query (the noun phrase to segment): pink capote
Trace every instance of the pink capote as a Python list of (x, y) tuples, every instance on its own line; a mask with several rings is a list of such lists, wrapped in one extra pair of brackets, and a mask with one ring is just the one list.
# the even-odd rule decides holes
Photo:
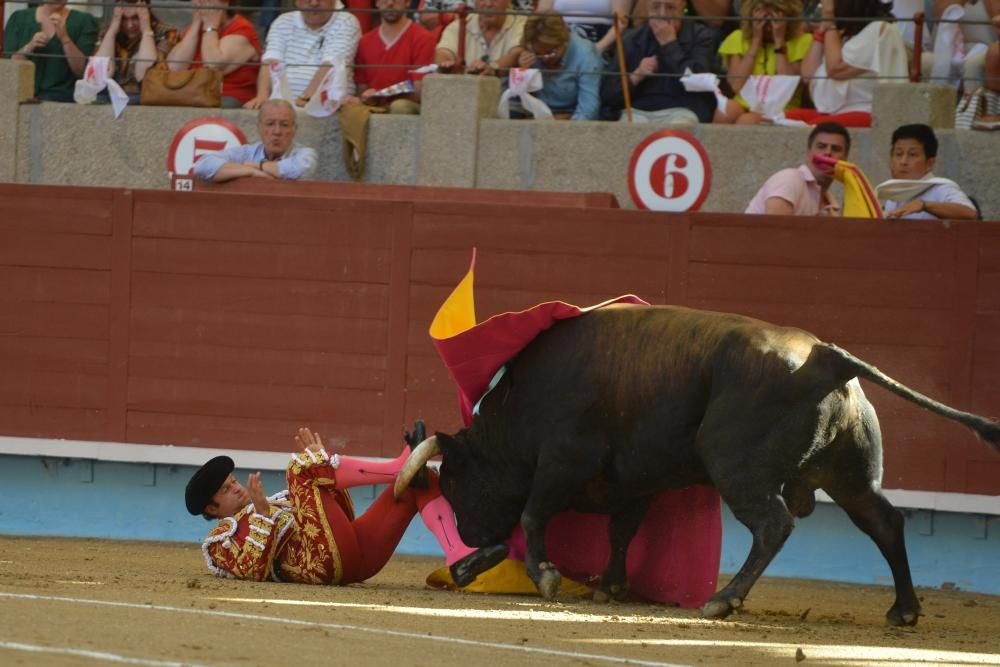
[[(649, 600), (688, 607), (700, 607), (715, 593), (721, 547), (721, 509), (719, 493), (710, 487), (692, 486), (683, 489), (663, 492), (657, 496), (630, 546), (627, 558), (627, 570), (631, 593)], [(467, 427), (472, 423), (472, 407), (482, 396), (496, 371), (542, 332), (561, 320), (584, 315), (588, 311), (614, 303), (649, 304), (629, 294), (586, 309), (562, 302), (547, 302), (524, 311), (497, 315), (463, 330), (439, 323), (446, 309), (467, 310), (466, 322), (475, 322), (471, 285), (475, 262), (474, 254), (469, 273), (442, 308), (431, 327), (434, 344), (457, 385), (462, 416)], [(546, 533), (546, 546), (549, 557), (564, 575), (581, 582), (593, 584), (605, 569), (610, 552), (607, 534), (608, 516), (565, 511), (551, 521)], [(512, 558), (524, 560), (525, 546), (524, 535), (519, 526), (509, 540)]]

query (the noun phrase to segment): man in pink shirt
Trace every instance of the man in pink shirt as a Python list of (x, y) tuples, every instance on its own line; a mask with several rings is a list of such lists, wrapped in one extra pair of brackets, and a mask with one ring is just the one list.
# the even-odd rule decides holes
[(846, 128), (837, 123), (825, 122), (815, 126), (809, 136), (806, 163), (796, 168), (783, 169), (770, 177), (758, 191), (745, 210), (747, 214), (793, 215), (801, 216), (834, 215), (839, 214), (839, 205), (828, 190), (833, 180), (830, 166), (813, 158), (820, 156), (845, 161), (849, 152), (851, 140)]

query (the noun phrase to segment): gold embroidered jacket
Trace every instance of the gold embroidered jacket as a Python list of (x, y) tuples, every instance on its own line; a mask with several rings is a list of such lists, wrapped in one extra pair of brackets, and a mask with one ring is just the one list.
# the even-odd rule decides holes
[(203, 542), (202, 549), (209, 569), (221, 576), (258, 581), (269, 580), (316, 584), (338, 584), (343, 576), (343, 568), (335, 534), (328, 517), (329, 512), (340, 512), (350, 522), (354, 517), (353, 505), (347, 490), (336, 489), (335, 472), (339, 464), (339, 457), (322, 450), (316, 453), (307, 451), (293, 456), (286, 470), (288, 489), (269, 497), (269, 509), (267, 516), (257, 513), (252, 503), (233, 516), (222, 519)]

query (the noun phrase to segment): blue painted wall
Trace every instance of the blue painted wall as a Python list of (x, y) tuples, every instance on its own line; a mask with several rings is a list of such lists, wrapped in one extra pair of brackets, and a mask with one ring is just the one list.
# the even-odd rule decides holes
[[(7, 502), (0, 504), (0, 534), (88, 537), (199, 542), (210, 526), (200, 517), (190, 517), (183, 505), (183, 490), (195, 468), (186, 466), (150, 465), (20, 456), (0, 456), (0, 487)], [(938, 587), (947, 581), (964, 590), (1000, 595), (1000, 517), (906, 509), (906, 541), (916, 585)], [(820, 502), (813, 516), (800, 520), (784, 548), (768, 569), (767, 575), (813, 578), (860, 583), (891, 584), (891, 572), (872, 542), (855, 527), (838, 507)], [(724, 535), (721, 571), (736, 572), (750, 549), (750, 533), (724, 510)], [(432, 535), (415, 519), (400, 546), (400, 553), (433, 555), (441, 553)], [(382, 488), (366, 487), (351, 490), (359, 514), (364, 511)], [(270, 470), (262, 475), (266, 492), (272, 493), (284, 488), (284, 473)], [(237, 470), (240, 480), (250, 471)]]

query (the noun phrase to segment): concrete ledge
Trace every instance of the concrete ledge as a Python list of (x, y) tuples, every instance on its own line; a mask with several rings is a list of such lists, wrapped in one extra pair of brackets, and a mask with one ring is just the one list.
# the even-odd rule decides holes
[[(632, 208), (627, 171), (632, 152), (643, 139), (662, 128), (654, 124), (547, 121), (515, 121), (492, 118), (498, 92), (497, 81), (475, 77), (437, 75), (426, 78), (422, 116), (375, 115), (370, 122), (365, 182), (388, 184), (429, 184), (498, 189), (551, 190), (569, 192), (614, 192), (624, 208)], [(0, 62), (0, 140), (15, 148), (0, 158), (0, 181), (31, 183), (166, 189), (169, 185), (166, 168), (167, 153), (174, 134), (189, 120), (213, 114), (232, 120), (249, 137), (256, 137), (254, 111), (131, 106), (115, 121), (109, 105), (17, 104), (4, 91), (18, 90), (26, 71), (20, 63)], [(863, 168), (873, 184), (887, 179), (890, 131), (904, 122), (928, 122), (938, 127), (941, 148), (936, 174), (956, 180), (979, 201), (986, 220), (1000, 220), (1000, 191), (994, 185), (1000, 157), (1000, 133), (951, 129), (954, 91), (927, 84), (883, 84), (877, 87), (874, 128), (852, 130), (853, 144), (850, 159)], [(706, 212), (742, 212), (763, 181), (775, 171), (802, 162), (809, 128), (715, 125), (698, 126), (693, 133), (704, 145), (711, 161), (712, 188), (702, 208)], [(346, 181), (341, 134), (337, 118), (317, 119), (301, 116), (298, 140), (319, 152), (318, 180)]]
[[(167, 445), (125, 444), (120, 443), (26, 438), (0, 436), (0, 455), (9, 455), (104, 461), (109, 462), (201, 466), (211, 455), (227, 455), (234, 459), (241, 469), (284, 471), (289, 459), (290, 453), (191, 447)], [(883, 489), (886, 496), (897, 508), (903, 508), (1000, 516), (1000, 496), (891, 489)], [(832, 500), (824, 491), (817, 491), (817, 501), (832, 504)], [(358, 457), (370, 460), (386, 460), (370, 457)]]

